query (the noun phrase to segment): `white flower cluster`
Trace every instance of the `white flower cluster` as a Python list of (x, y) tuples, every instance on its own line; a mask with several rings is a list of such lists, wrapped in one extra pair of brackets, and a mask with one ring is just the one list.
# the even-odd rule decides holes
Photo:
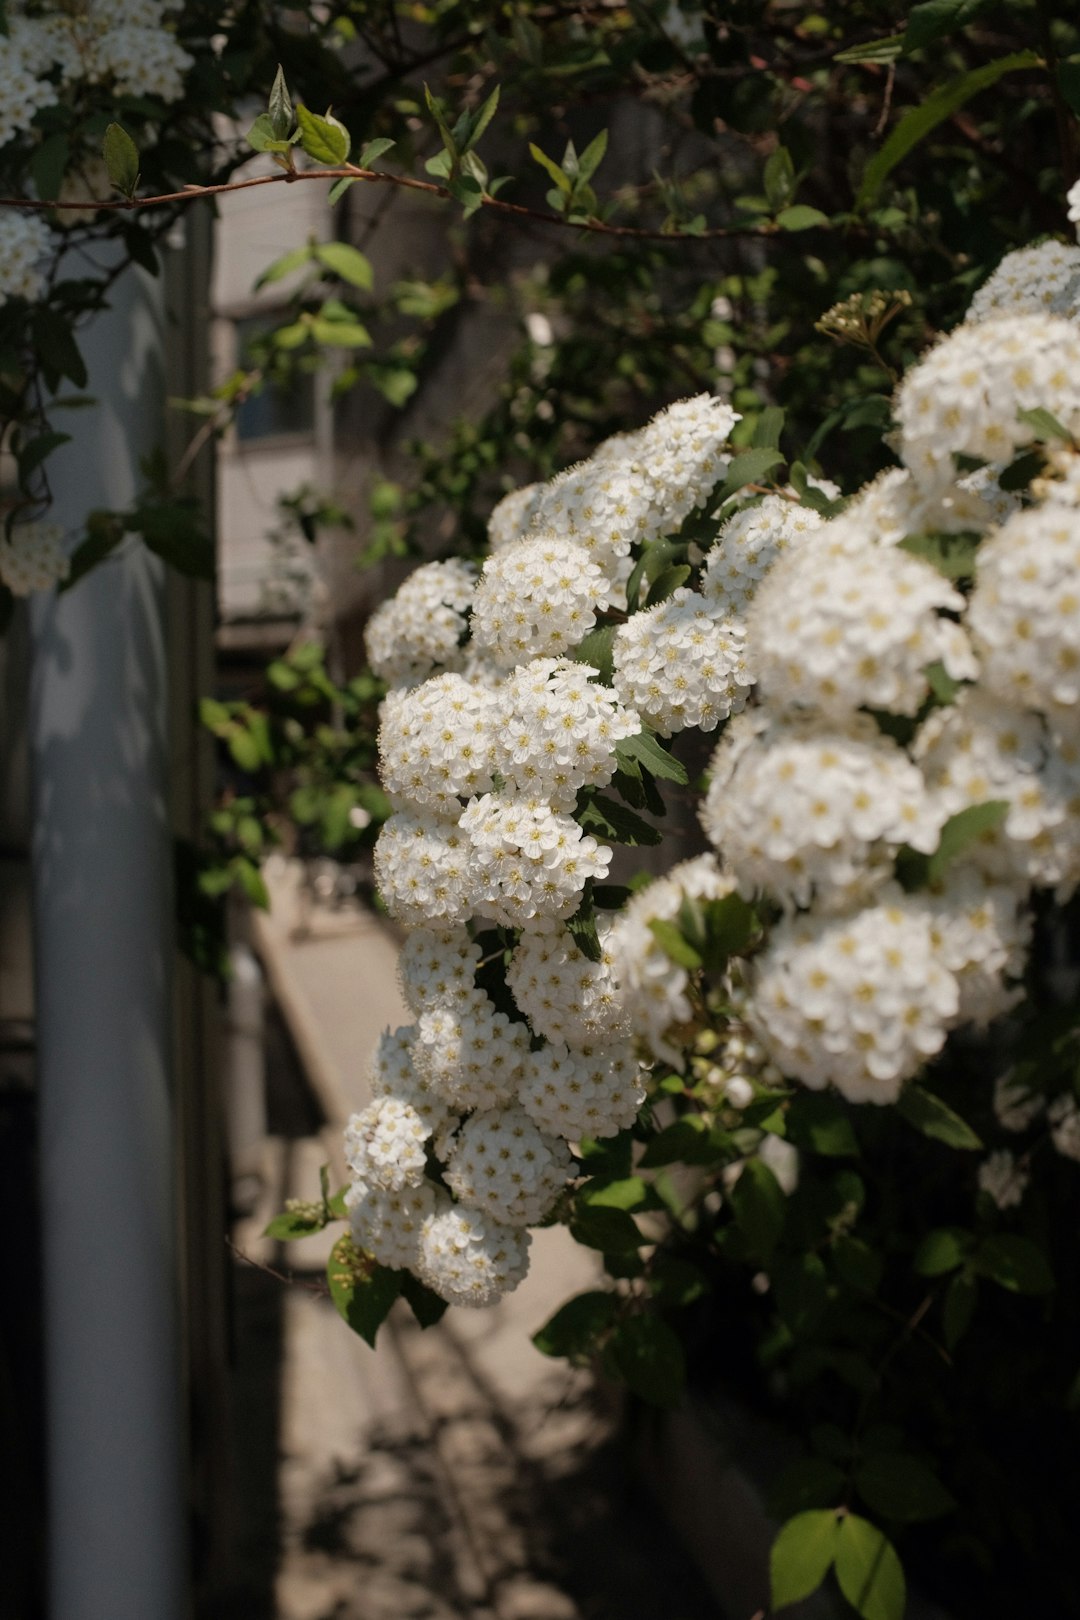
[(725, 522), (708, 557), (702, 588), (706, 601), (719, 618), (744, 614), (761, 581), (782, 553), (799, 547), (808, 535), (821, 527), (824, 520), (818, 512), (783, 494), (776, 494), (744, 509)]
[(611, 586), (578, 541), (550, 532), (516, 540), (491, 556), (483, 569), (474, 597), (472, 631), (476, 646), (501, 668), (511, 670), (529, 659), (558, 655), (575, 646), (596, 622), (596, 610), (608, 604)]
[(49, 264), (59, 245), (57, 236), (39, 216), (5, 209), (0, 215), (0, 306), (13, 297), (33, 302), (45, 292)]
[(467, 612), (471, 607), (476, 575), (471, 565), (456, 558), (423, 566), (412, 572), (393, 598), (378, 607), (369, 621), (365, 637), (368, 660), (375, 674), (392, 686), (412, 685), (425, 679), (436, 670), (459, 670), (465, 665), (462, 647), (468, 632)]
[(615, 690), (625, 704), (634, 706), (654, 730), (665, 736), (690, 727), (713, 731), (721, 720), (745, 706), (752, 683), (745, 652), (745, 633), (739, 623), (717, 611), (697, 592), (680, 587), (667, 600), (634, 615), (618, 629), (614, 641)]
[[(16, 596), (24, 596), (36, 591), (45, 590), (68, 577), (70, 562), (62, 542), (62, 530), (59, 525), (42, 522), (13, 525), (9, 538), (0, 535), (0, 582)], [(5, 221), (0, 217), (0, 232)]]
[(591, 666), (563, 659), (541, 658), (516, 669), (495, 698), (494, 765), (510, 791), (524, 795), (539, 794), (556, 810), (572, 811), (581, 786), (606, 786), (616, 769), (616, 743), (641, 732), (640, 716), (629, 706), (621, 706), (610, 689), (593, 681), (600, 672)]
[(972, 299), (967, 318), (971, 321), (980, 321), (1002, 315), (1046, 313), (1076, 318), (1080, 315), (1080, 247), (1050, 240), (1009, 253)]

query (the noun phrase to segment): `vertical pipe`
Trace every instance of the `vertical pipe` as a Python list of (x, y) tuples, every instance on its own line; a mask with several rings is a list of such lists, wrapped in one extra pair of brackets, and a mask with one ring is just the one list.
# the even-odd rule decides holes
[[(34, 599), (30, 739), (34, 792), (33, 874), (45, 1304), (50, 1620), (178, 1620), (186, 1610), (169, 1030), (171, 950), (163, 580), (160, 564), (140, 545), (129, 545), (64, 595)], [(64, 418), (73, 438), (50, 462), (57, 520), (76, 536), (93, 507), (123, 508), (138, 495), (138, 458), (160, 441), (164, 398), (160, 283), (129, 269), (110, 291), (110, 308), (79, 335), (97, 405)]]

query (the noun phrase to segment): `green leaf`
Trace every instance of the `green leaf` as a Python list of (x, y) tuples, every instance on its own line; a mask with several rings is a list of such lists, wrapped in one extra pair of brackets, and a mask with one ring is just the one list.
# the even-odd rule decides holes
[(335, 318), (315, 317), (310, 324), (310, 333), (315, 342), (327, 347), (357, 348), (371, 346), (372, 340), (369, 330), (357, 321), (345, 321)]
[(834, 61), (846, 65), (865, 63), (885, 64), (896, 60), (902, 54), (904, 35), (898, 34), (846, 48), (834, 55)]
[(296, 270), (306, 266), (312, 262), (315, 251), (311, 244), (306, 244), (289, 251), (269, 265), (255, 280), (254, 286), (256, 290), (282, 279)]
[(900, 543), (900, 548), (928, 562), (947, 578), (954, 581), (971, 577), (974, 573), (976, 556), (981, 536), (973, 533), (952, 535), (933, 532), (908, 535)]
[(116, 514), (98, 511), (90, 513), (87, 520), (87, 538), (77, 546), (71, 557), (68, 575), (58, 588), (61, 593), (70, 589), (95, 566), (114, 550), (126, 536), (127, 531), (123, 522)]
[(582, 184), (589, 182), (605, 156), (608, 145), (608, 132), (605, 128), (594, 138), (580, 155), (577, 166), (577, 180)]
[(616, 758), (622, 766), (627, 759), (633, 759), (650, 771), (654, 777), (687, 785), (689, 780), (688, 774), (683, 764), (667, 751), (650, 732), (641, 732), (631, 737), (622, 739), (616, 745)]
[(268, 100), (268, 115), (276, 140), (286, 140), (294, 127), (294, 109), (287, 87), (282, 66), (279, 62)]
[(458, 160), (459, 150), (454, 133), (450, 128), (442, 101), (433, 94), (425, 82), (424, 89), (425, 103), (436, 124), (445, 147), (446, 153), (452, 164)]
[(369, 291), (373, 288), (374, 280), (371, 264), (364, 254), (349, 244), (342, 242), (328, 242), (316, 246), (313, 251), (315, 259), (342, 280), (362, 290)]
[(342, 176), (335, 181), (327, 195), (327, 201), (330, 206), (335, 205), (350, 187), (358, 183), (358, 177)]
[(779, 1609), (804, 1599), (818, 1589), (832, 1566), (837, 1548), (840, 1523), (834, 1510), (805, 1511), (788, 1520), (781, 1528), (772, 1546), (770, 1554), (770, 1587), (772, 1608)]
[(536, 145), (530, 142), (529, 151), (535, 162), (540, 165), (553, 181), (560, 192), (569, 195), (573, 188), (573, 183), (569, 176), (565, 174), (559, 165)]
[(932, 42), (964, 27), (986, 8), (988, 0), (924, 0), (924, 3), (914, 6), (910, 12), (902, 39), (904, 55), (908, 55)]
[(615, 1208), (629, 1211), (642, 1208), (649, 1200), (649, 1184), (639, 1177), (632, 1176), (613, 1180), (594, 1180), (587, 1184), (578, 1195), (581, 1201), (590, 1207)]
[(705, 942), (703, 954), (706, 967), (710, 972), (721, 972), (730, 956), (742, 953), (750, 941), (755, 925), (755, 915), (751, 906), (736, 892), (704, 904)]
[(718, 493), (718, 497), (721, 502), (750, 483), (758, 483), (776, 466), (783, 463), (785, 459), (779, 450), (760, 447), (743, 451), (732, 460), (726, 478)]
[(611, 1324), (619, 1307), (619, 1295), (609, 1291), (594, 1290), (580, 1294), (564, 1304), (532, 1338), (532, 1343), (543, 1354), (555, 1357), (582, 1356), (591, 1352), (597, 1340)]
[(752, 442), (752, 447), (779, 450), (786, 412), (780, 407), (771, 405), (764, 408), (758, 417), (754, 427)]
[(571, 1236), (582, 1246), (613, 1254), (636, 1250), (645, 1241), (633, 1218), (624, 1210), (579, 1204), (570, 1225)]
[(943, 877), (949, 865), (955, 858), (969, 849), (986, 834), (994, 831), (1002, 825), (1008, 814), (1011, 804), (1005, 800), (989, 800), (957, 812), (946, 821), (942, 829), (937, 849), (930, 857), (928, 868), (928, 881), (933, 884)]
[(305, 153), (319, 163), (329, 166), (338, 166), (346, 162), (350, 147), (348, 132), (340, 122), (329, 115), (323, 117), (313, 113), (301, 104), (296, 109), (296, 115), (301, 135), (300, 143)]
[(657, 1315), (629, 1317), (617, 1325), (611, 1343), (614, 1363), (632, 1392), (652, 1404), (664, 1407), (674, 1407), (681, 1398), (685, 1383), (685, 1359), (681, 1341), (669, 1325)]
[(246, 133), (246, 140), (253, 150), (261, 152), (288, 153), (292, 143), (276, 134), (273, 121), (268, 112), (258, 115)]
[(662, 841), (662, 833), (626, 807), (603, 796), (588, 792), (576, 815), (576, 819), (585, 832), (597, 837), (631, 846), (656, 845)]
[(669, 959), (678, 965), (691, 971), (701, 968), (703, 961), (702, 957), (690, 944), (676, 925), (664, 919), (656, 918), (648, 920), (649, 930)]
[(498, 107), (500, 95), (500, 88), (496, 85), (476, 114), (470, 119), (471, 127), (466, 144), (465, 149), (469, 150), (475, 147), (488, 127)]
[(1026, 1237), (1010, 1233), (998, 1233), (985, 1238), (976, 1251), (973, 1262), (975, 1270), (1010, 1291), (1030, 1295), (1038, 1295), (1050, 1292), (1054, 1289), (1054, 1277), (1043, 1249)]
[(826, 1156), (853, 1156), (859, 1154), (859, 1145), (848, 1114), (838, 1099), (826, 1093), (797, 1093), (789, 1105), (786, 1115), (786, 1136), (795, 1146)]
[(709, 1293), (709, 1282), (704, 1272), (695, 1264), (678, 1256), (666, 1254), (661, 1251), (657, 1253), (650, 1268), (649, 1287), (654, 1297), (665, 1306), (678, 1307), (687, 1305)]
[(603, 684), (611, 685), (613, 677), (613, 644), (617, 626), (612, 624), (597, 627), (587, 633), (569, 655), (575, 661), (584, 663), (596, 669)]
[(597, 963), (601, 961), (603, 953), (597, 930), (595, 912), (590, 891), (587, 885), (585, 896), (576, 913), (567, 921), (565, 925), (579, 951), (589, 960)]
[(982, 1141), (967, 1123), (937, 1096), (917, 1085), (908, 1085), (901, 1093), (896, 1106), (899, 1113), (908, 1123), (928, 1137), (960, 1150), (977, 1150), (983, 1146)]
[(713, 1164), (721, 1155), (722, 1150), (717, 1144), (706, 1121), (697, 1115), (687, 1115), (664, 1128), (648, 1142), (639, 1160), (639, 1168), (655, 1168), (678, 1162), (689, 1164)]
[(918, 1459), (905, 1453), (881, 1451), (869, 1455), (855, 1470), (855, 1485), (870, 1509), (883, 1518), (900, 1522), (918, 1522), (944, 1516), (956, 1508), (956, 1502), (929, 1467)]
[(379, 137), (365, 144), (360, 153), (357, 161), (359, 167), (370, 168), (373, 163), (396, 145), (395, 140), (383, 137)]
[(1038, 437), (1045, 440), (1060, 440), (1070, 444), (1073, 437), (1051, 412), (1041, 407), (1037, 407), (1030, 409), (1020, 409), (1017, 414), (1020, 420), (1032, 427)]
[(214, 550), (212, 540), (203, 528), (196, 507), (183, 501), (139, 508), (129, 517), (129, 527), (142, 535), (147, 547), (179, 572), (189, 577), (207, 580), (214, 579)]
[(768, 1264), (784, 1227), (787, 1201), (774, 1174), (762, 1160), (753, 1158), (746, 1162), (729, 1196), (736, 1222), (753, 1256)]
[(906, 1601), (906, 1586), (901, 1563), (891, 1543), (876, 1526), (854, 1514), (848, 1514), (840, 1522), (835, 1555), (836, 1574), (843, 1594), (864, 1620), (903, 1620)]
[(800, 232), (812, 228), (829, 227), (830, 223), (829, 216), (817, 208), (805, 205), (794, 205), (783, 209), (776, 216), (777, 224), (786, 232)]
[(770, 1272), (779, 1316), (796, 1337), (804, 1337), (812, 1334), (820, 1323), (828, 1304), (827, 1275), (825, 1265), (818, 1255), (810, 1252), (776, 1259)]
[(819, 1457), (802, 1457), (788, 1464), (770, 1488), (768, 1498), (768, 1511), (775, 1518), (784, 1520), (808, 1509), (828, 1507), (840, 1502), (846, 1485), (846, 1472), (836, 1464)]
[(349, 1236), (343, 1236), (334, 1244), (327, 1266), (327, 1278), (333, 1303), (347, 1325), (374, 1349), (377, 1332), (401, 1290), (402, 1282), (401, 1274), (377, 1263), (373, 1258), (357, 1248)]
[(963, 1229), (955, 1227), (944, 1227), (932, 1230), (923, 1237), (912, 1259), (913, 1268), (920, 1275), (930, 1277), (943, 1275), (963, 1265), (970, 1253), (973, 1245), (972, 1235)]
[(842, 1234), (833, 1242), (831, 1254), (837, 1275), (849, 1287), (862, 1294), (873, 1295), (880, 1285), (884, 1268), (881, 1255), (867, 1243), (848, 1234)]
[(1040, 58), (1031, 50), (1013, 53), (986, 64), (934, 90), (918, 105), (905, 114), (884, 144), (867, 165), (855, 204), (860, 211), (870, 208), (876, 201), (887, 177), (918, 143), (976, 94), (994, 84), (1007, 73), (1040, 66)]
[(401, 1294), (408, 1304), (421, 1328), (427, 1328), (436, 1324), (443, 1316), (448, 1308), (448, 1303), (418, 1279), (408, 1270), (401, 1272)]
[(34, 150), (29, 159), (29, 168), (38, 196), (45, 201), (57, 198), (68, 167), (70, 156), (70, 143), (67, 135), (61, 131), (50, 135)]
[(779, 146), (770, 155), (766, 161), (763, 173), (763, 184), (765, 195), (771, 210), (775, 212), (787, 204), (794, 190), (795, 184), (795, 174), (793, 161), (790, 152), (783, 146)]
[(287, 1211), (273, 1218), (265, 1229), (263, 1235), (278, 1241), (291, 1241), (304, 1238), (323, 1230), (327, 1223), (325, 1212), (321, 1207), (317, 1207), (310, 1213)]
[(651, 607), (657, 605), (668, 598), (688, 580), (692, 571), (690, 565), (680, 564), (664, 569), (652, 583), (646, 597), (646, 606)]
[(139, 178), (139, 154), (134, 140), (120, 124), (112, 121), (106, 128), (102, 149), (102, 153), (111, 184), (127, 198), (133, 197)]
[(952, 1353), (967, 1331), (973, 1317), (978, 1295), (978, 1284), (976, 1279), (968, 1270), (959, 1273), (951, 1280), (943, 1302), (942, 1310), (944, 1339), (947, 1349)]

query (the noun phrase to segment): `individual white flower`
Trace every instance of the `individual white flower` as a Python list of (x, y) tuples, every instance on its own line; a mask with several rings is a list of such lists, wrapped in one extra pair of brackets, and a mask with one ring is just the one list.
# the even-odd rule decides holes
[(345, 1194), (345, 1204), (350, 1216), (351, 1235), (357, 1247), (372, 1255), (377, 1262), (388, 1267), (416, 1269), (422, 1224), (434, 1213), (439, 1199), (445, 1200), (445, 1195), (431, 1183), (426, 1181), (416, 1185), (406, 1185), (396, 1191), (353, 1181)]
[(1080, 728), (1080, 510), (1051, 501), (1040, 508), (1019, 512), (981, 544), (977, 561), (977, 583), (970, 602), (968, 622), (980, 665), (982, 684), (1013, 705), (1041, 710), (1072, 729)]
[[(1068, 217), (1069, 221), (1080, 226), (1080, 180), (1077, 180), (1067, 193)], [(1080, 236), (1080, 229), (1077, 234)]]
[(490, 550), (494, 552), (504, 548), (512, 542), (527, 535), (533, 527), (542, 492), (545, 486), (539, 483), (532, 483), (509, 493), (498, 502), (488, 519), (488, 538)]
[(46, 290), (48, 265), (58, 250), (59, 238), (38, 215), (7, 209), (0, 212), (0, 307), (13, 297), (34, 303)]
[(398, 976), (404, 1000), (416, 1016), (435, 1005), (449, 1006), (470, 996), (475, 988), (475, 970), (481, 959), (481, 948), (472, 940), (465, 928), (460, 926), (446, 929), (417, 928), (410, 931), (398, 956)]
[(690, 973), (670, 958), (649, 927), (650, 920), (675, 921), (685, 898), (709, 901), (723, 898), (735, 891), (735, 879), (722, 872), (711, 854), (680, 863), (633, 896), (617, 916), (610, 935), (611, 953), (633, 1030), (659, 1059), (681, 1068), (685, 1060), (678, 1026), (689, 1024), (694, 1012), (687, 993)]
[(996, 696), (978, 686), (965, 689), (953, 705), (931, 712), (911, 746), (930, 790), (947, 816), (989, 801), (1007, 801), (1008, 810), (1002, 824), (985, 831), (963, 856), (991, 877), (1053, 887), (1065, 898), (1080, 882), (1080, 765), (1055, 747), (1039, 715), (1007, 706)]
[(661, 603), (633, 615), (618, 628), (614, 640), (614, 688), (622, 703), (637, 710), (653, 729), (666, 736), (690, 726), (712, 731), (722, 719), (744, 707), (752, 684), (746, 660), (744, 631), (736, 621), (718, 617), (699, 593), (682, 587)]
[(626, 1033), (629, 1022), (616, 976), (610, 942), (611, 920), (601, 917), (596, 923), (602, 951), (601, 961), (593, 962), (580, 951), (565, 928), (532, 925), (524, 929), (506, 973), (506, 981), (520, 1010), (527, 1016), (534, 1031), (550, 1041), (564, 1041), (573, 1047), (593, 1043)]
[(564, 1141), (554, 1135), (542, 1133), (521, 1105), (476, 1111), (458, 1130), (447, 1159), (446, 1180), (457, 1199), (464, 1205), (481, 1210), (495, 1220), (514, 1227), (539, 1224), (549, 1212), (572, 1173), (573, 1161)]
[(1075, 320), (1080, 314), (1080, 247), (1049, 240), (1010, 252), (973, 296), (967, 315), (967, 321), (978, 322), (998, 315), (1033, 314), (1055, 314)]
[(35, 591), (46, 590), (69, 576), (70, 560), (63, 546), (63, 531), (59, 525), (42, 522), (14, 524), (8, 539), (0, 532), (0, 580), (15, 596), (25, 596)]
[(1003, 1128), (1012, 1132), (1021, 1132), (1027, 1129), (1043, 1111), (1045, 1104), (1043, 1096), (1031, 1088), (1010, 1069), (996, 1079), (993, 1096), (993, 1109), (998, 1122)]
[(577, 908), (588, 878), (604, 878), (612, 857), (612, 850), (585, 833), (572, 817), (554, 811), (548, 803), (538, 798), (515, 798), (498, 794), (487, 794), (471, 802), (460, 821), (460, 831), (468, 837), (472, 852), (471, 900), (474, 912), (510, 927), (522, 926), (537, 917), (569, 918)]
[(381, 604), (371, 616), (364, 635), (368, 659), (375, 674), (391, 685), (415, 685), (437, 670), (460, 670), (464, 662), (463, 645), (468, 632), (468, 611), (471, 607), (477, 574), (471, 563), (455, 559), (423, 565), (407, 577), (393, 598)]
[(373, 1055), (369, 1078), (372, 1094), (375, 1099), (390, 1097), (407, 1104), (417, 1114), (425, 1128), (426, 1136), (430, 1137), (440, 1132), (450, 1116), (449, 1106), (444, 1098), (431, 1091), (414, 1068), (412, 1053), (418, 1033), (418, 1025), (412, 1024), (383, 1032)]
[(543, 1131), (572, 1141), (607, 1138), (632, 1125), (645, 1099), (642, 1069), (629, 1039), (609, 1038), (572, 1046), (560, 1041), (550, 1042), (528, 1056), (519, 1093), (520, 1104)]
[(1026, 314), (995, 317), (956, 328), (907, 373), (898, 390), (895, 412), (899, 428), (901, 458), (925, 487), (933, 489), (955, 480), (955, 455), (962, 454), (1004, 466), (1016, 450), (1039, 436), (1035, 428), (1020, 418), (1020, 411), (1044, 407), (1071, 432), (1080, 431), (1080, 332), (1074, 322), (1057, 316)]
[(396, 799), (456, 820), (462, 812), (462, 800), (490, 790), (493, 784), (496, 727), (502, 711), (495, 693), (457, 673), (443, 673), (408, 691), (390, 691), (381, 706), (378, 742), (380, 776), (384, 789)]
[(476, 989), (468, 1000), (456, 1002), (451, 1006), (436, 1006), (421, 1014), (412, 1056), (416, 1071), (429, 1088), (457, 1110), (493, 1107), (511, 1102), (522, 1076), (529, 1042), (527, 1025), (512, 1021), (496, 1008), (485, 993)]
[(596, 621), (596, 611), (609, 603), (611, 586), (578, 541), (545, 531), (512, 542), (488, 558), (477, 586), (473, 606), (472, 633), (477, 646), (502, 667), (509, 670), (534, 658), (560, 655), (577, 644)]
[(407, 926), (441, 921), (454, 925), (470, 915), (473, 884), (470, 841), (455, 825), (428, 814), (399, 811), (389, 817), (380, 830), (373, 856), (376, 885), (390, 915)]
[(739, 881), (740, 891), (748, 898), (762, 888), (786, 904), (809, 905), (812, 895), (834, 906), (870, 892), (891, 876), (895, 853), (903, 844), (930, 854), (937, 846), (944, 814), (930, 801), (920, 772), (896, 743), (880, 732), (868, 715), (852, 714), (841, 727), (803, 716), (769, 722), (756, 715), (737, 717), (721, 741), (711, 765), (711, 782), (700, 816), (705, 831)]
[(522, 1281), (528, 1269), (529, 1234), (526, 1230), (509, 1227), (476, 1210), (441, 1203), (423, 1222), (416, 1271), (423, 1282), (451, 1304), (478, 1307), (492, 1304)]
[(1015, 982), (1023, 972), (1033, 921), (1027, 902), (1027, 887), (990, 882), (981, 871), (960, 862), (952, 866), (940, 886), (912, 897), (913, 901), (924, 908), (930, 920), (932, 942), (943, 963), (956, 977), (960, 999), (957, 1020), (983, 1028), (1014, 1006), (1022, 991)]
[(894, 1103), (903, 1085), (941, 1048), (960, 1007), (956, 978), (943, 966), (933, 944), (929, 919), (919, 905), (894, 887), (882, 894), (879, 903), (844, 916), (800, 914), (776, 926), (766, 950), (756, 958), (747, 1018), (780, 1070), (816, 1090), (832, 1085), (852, 1102)]
[(977, 1178), (979, 1189), (988, 1195), (1000, 1210), (1005, 1210), (1019, 1205), (1030, 1182), (1030, 1171), (1018, 1162), (1009, 1150), (999, 1150), (990, 1154), (979, 1167)]
[(965, 600), (931, 565), (897, 548), (873, 547), (853, 551), (831, 544), (829, 524), (776, 564), (758, 591), (748, 621), (747, 658), (770, 707), (815, 709), (841, 717), (863, 706), (903, 714), (915, 714), (927, 695), (926, 667), (940, 660), (955, 679), (970, 679), (977, 671), (965, 634), (958, 624), (941, 616), (941, 610), (961, 611)]
[(1052, 1144), (1060, 1155), (1080, 1162), (1080, 1108), (1072, 1094), (1065, 1093), (1056, 1098), (1047, 1108), (1047, 1117), (1050, 1123)]
[(739, 512), (722, 525), (708, 554), (702, 589), (707, 603), (718, 618), (744, 614), (762, 579), (781, 554), (802, 544), (806, 536), (822, 526), (824, 520), (817, 511), (781, 494), (773, 494)]
[(544, 658), (522, 665), (504, 684), (491, 718), (492, 763), (511, 791), (540, 796), (558, 810), (573, 810), (581, 786), (606, 786), (616, 769), (615, 744), (640, 732), (642, 723), (634, 709), (620, 706), (612, 690), (589, 679), (600, 672), (590, 666), (565, 659)]
[(388, 1191), (396, 1191), (407, 1185), (418, 1185), (423, 1179), (426, 1160), (426, 1142), (430, 1134), (430, 1127), (412, 1106), (398, 1097), (388, 1095), (378, 1098), (361, 1111), (350, 1116), (345, 1130), (345, 1149), (346, 1161), (353, 1177), (368, 1186), (376, 1186)]

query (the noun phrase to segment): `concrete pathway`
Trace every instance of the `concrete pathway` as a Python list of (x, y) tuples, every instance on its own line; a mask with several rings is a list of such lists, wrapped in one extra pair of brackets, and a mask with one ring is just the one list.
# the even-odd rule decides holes
[(253, 939), (286, 1030), (271, 1026), (270, 1117), (261, 1153), (264, 1194), (233, 1235), (238, 1250), (260, 1265), (291, 1273), (291, 1287), (237, 1260), (237, 1482), (243, 1509), (236, 1528), (237, 1570), (224, 1613), (232, 1620), (592, 1620), (712, 1620), (720, 1613), (657, 1513), (635, 1488), (613, 1399), (582, 1373), (535, 1352), (529, 1337), (567, 1297), (594, 1281), (594, 1259), (559, 1228), (535, 1233), (531, 1274), (515, 1293), (488, 1311), (451, 1311), (438, 1326), (421, 1333), (405, 1305), (395, 1306), (374, 1352), (347, 1331), (320, 1287), (329, 1243), (325, 1234), (285, 1247), (261, 1238), (262, 1228), (287, 1197), (316, 1198), (320, 1163), (342, 1180), (341, 1124), (368, 1096), (364, 1071), (381, 1029), (408, 1020), (396, 983), (394, 934), (368, 912), (309, 906), (299, 891), (295, 866), (272, 871), (273, 911), (256, 919)]

